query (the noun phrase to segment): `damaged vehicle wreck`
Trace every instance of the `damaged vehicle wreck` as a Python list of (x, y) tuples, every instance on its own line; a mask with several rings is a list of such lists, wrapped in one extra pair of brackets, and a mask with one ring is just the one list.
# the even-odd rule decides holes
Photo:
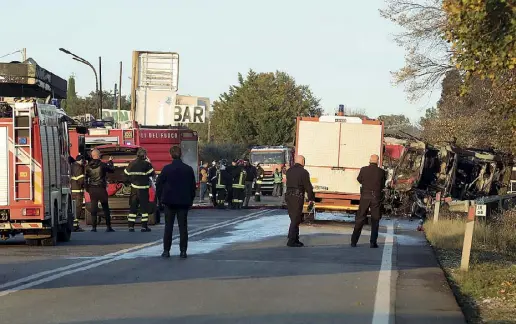
[(447, 204), (451, 201), (457, 201), (472, 200), (482, 196), (501, 195), (507, 192), (512, 170), (514, 164), (512, 155), (492, 151), (473, 149), (464, 149), (452, 144), (444, 146), (432, 146), (417, 139), (407, 144), (398, 164), (392, 172), (392, 178), (388, 181), (383, 206), (385, 214), (410, 216), (410, 218), (425, 218), (429, 210), (431, 210), (437, 193), (440, 193), (441, 200)]

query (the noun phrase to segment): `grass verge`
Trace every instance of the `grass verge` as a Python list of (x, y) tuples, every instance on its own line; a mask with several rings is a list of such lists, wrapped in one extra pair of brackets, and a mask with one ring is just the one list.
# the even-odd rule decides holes
[(465, 224), (464, 218), (452, 217), (442, 218), (436, 225), (430, 220), (424, 224), (425, 234), (435, 250), (440, 263), (443, 268), (460, 305), (469, 323), (487, 323), (491, 324), (516, 323), (516, 211), (508, 211), (504, 216), (490, 224), (476, 222), (475, 227), (472, 252), (469, 272), (460, 271), (460, 264)]

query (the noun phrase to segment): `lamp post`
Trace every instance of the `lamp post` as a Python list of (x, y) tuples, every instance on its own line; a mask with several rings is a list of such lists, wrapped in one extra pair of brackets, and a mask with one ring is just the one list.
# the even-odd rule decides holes
[[(73, 57), (73, 59), (90, 67), (93, 71), (95, 76), (96, 86), (96, 93), (98, 97), (102, 95), (99, 92), (99, 82), (97, 72), (95, 68), (90, 62), (63, 48), (59, 48), (60, 51)], [(99, 118), (102, 118), (102, 102), (100, 98), (98, 110)], [(100, 56), (99, 58), (99, 64), (100, 62)]]

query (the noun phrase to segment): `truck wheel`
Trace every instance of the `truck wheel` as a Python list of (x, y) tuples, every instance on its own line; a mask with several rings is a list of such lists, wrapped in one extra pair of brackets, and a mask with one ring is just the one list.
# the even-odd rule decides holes
[(58, 222), (58, 213), (57, 202), (55, 202), (54, 207), (54, 211), (52, 216), (53, 220), (53, 224), (51, 230), (51, 237), (46, 239), (42, 239), (41, 241), (41, 245), (44, 246), (53, 246), (57, 245), (57, 239), (59, 223)]
[(89, 212), (86, 208), (84, 209), (85, 221), (86, 225), (92, 225), (93, 221), (92, 223), (92, 216), (90, 212), (90, 210)]
[(71, 238), (73, 227), (73, 223), (74, 219), (71, 201), (70, 197), (68, 201), (67, 216), (67, 223), (62, 225), (61, 231), (58, 234), (58, 241), (63, 242), (69, 242)]
[(29, 246), (39, 246), (40, 240), (34, 239), (26, 239), (26, 245)]

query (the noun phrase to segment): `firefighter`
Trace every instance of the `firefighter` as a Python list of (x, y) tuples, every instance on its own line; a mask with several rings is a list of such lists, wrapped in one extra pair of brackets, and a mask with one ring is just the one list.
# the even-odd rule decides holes
[(276, 197), (281, 197), (282, 195), (282, 174), (278, 168), (276, 168), (273, 175), (274, 182), (273, 189), (273, 196)]
[(370, 155), (370, 165), (361, 168), (357, 180), (361, 185), (361, 190), (359, 207), (351, 240), (351, 246), (356, 248), (363, 227), (367, 219), (369, 208), (371, 212), (371, 225), (370, 248), (378, 248), (377, 239), (378, 238), (379, 224), (381, 217), (381, 205), (382, 195), (386, 180), (386, 174), (384, 170), (378, 166), (379, 160), (379, 155)]
[(228, 203), (228, 207), (232, 208), (233, 200), (233, 187), (232, 189), (233, 183), (234, 173), (237, 172), (237, 168), (236, 161), (238, 160), (233, 160), (230, 165), (226, 165), (225, 170), (222, 170), (221, 174), (222, 172), (223, 181), (226, 187), (226, 202)]
[(232, 184), (233, 192), (232, 205), (233, 209), (241, 209), (244, 201), (245, 193), (245, 185), (246, 173), (243, 167), (243, 162), (238, 160), (233, 172), (233, 186)]
[(264, 171), (259, 162), (256, 166), (257, 174), (256, 184), (255, 191), (255, 201), (257, 202), (261, 201), (261, 187), (264, 177)]
[(209, 182), (208, 182), (210, 187), (209, 194), (210, 199), (215, 208), (217, 205), (216, 197), (216, 193), (217, 175), (218, 169), (216, 161), (212, 161), (212, 165), (209, 169), (208, 174)]
[(130, 163), (125, 170), (128, 180), (131, 184), (130, 205), (130, 209), (128, 217), (129, 232), (134, 232), (134, 227), (138, 211), (138, 207), (140, 207), (141, 213), (141, 232), (149, 232), (152, 230), (148, 228), (149, 212), (149, 198), (150, 178), (155, 176), (155, 172), (151, 163), (146, 158), (146, 150), (140, 147), (137, 152), (137, 158)]
[(79, 226), (79, 216), (82, 215), (82, 209), (84, 194), (84, 170), (85, 172), (84, 165), (85, 160), (82, 155), (78, 155), (72, 163), (71, 166), (71, 180), (72, 198), (75, 202), (75, 211), (76, 209), (75, 218), (73, 223), (74, 231), (79, 232), (85, 231)]
[(224, 208), (227, 195), (226, 193), (226, 189), (224, 173), (226, 168), (226, 161), (222, 159), (219, 163), (219, 166), (217, 170), (216, 177), (216, 186), (215, 184), (216, 192), (215, 198), (216, 200), (216, 207), (220, 208)]
[(100, 201), (106, 221), (106, 232), (115, 232), (111, 226), (110, 208), (109, 207), (108, 194), (106, 189), (107, 185), (106, 177), (106, 173), (114, 173), (115, 169), (113, 162), (113, 156), (109, 157), (109, 161), (105, 163), (100, 160), (100, 151), (96, 149), (91, 151), (91, 159), (85, 168), (85, 184), (91, 199), (92, 232), (97, 232), (97, 227), (98, 205)]
[(245, 186), (245, 197), (244, 208), (248, 207), (250, 199), (252, 194), (253, 184), (256, 178), (256, 168), (252, 165), (250, 163), (248, 159), (244, 160), (244, 169), (246, 173)]
[(301, 247), (305, 245), (299, 241), (299, 226), (303, 220), (303, 209), (305, 194), (308, 196), (309, 206), (313, 206), (315, 198), (312, 184), (311, 184), (309, 172), (304, 167), (305, 163), (305, 159), (302, 155), (295, 156), (295, 165), (288, 170), (286, 174), (287, 179), (286, 204), (287, 202), (288, 213), (291, 221), (288, 233), (288, 239), (287, 246), (292, 247)]

